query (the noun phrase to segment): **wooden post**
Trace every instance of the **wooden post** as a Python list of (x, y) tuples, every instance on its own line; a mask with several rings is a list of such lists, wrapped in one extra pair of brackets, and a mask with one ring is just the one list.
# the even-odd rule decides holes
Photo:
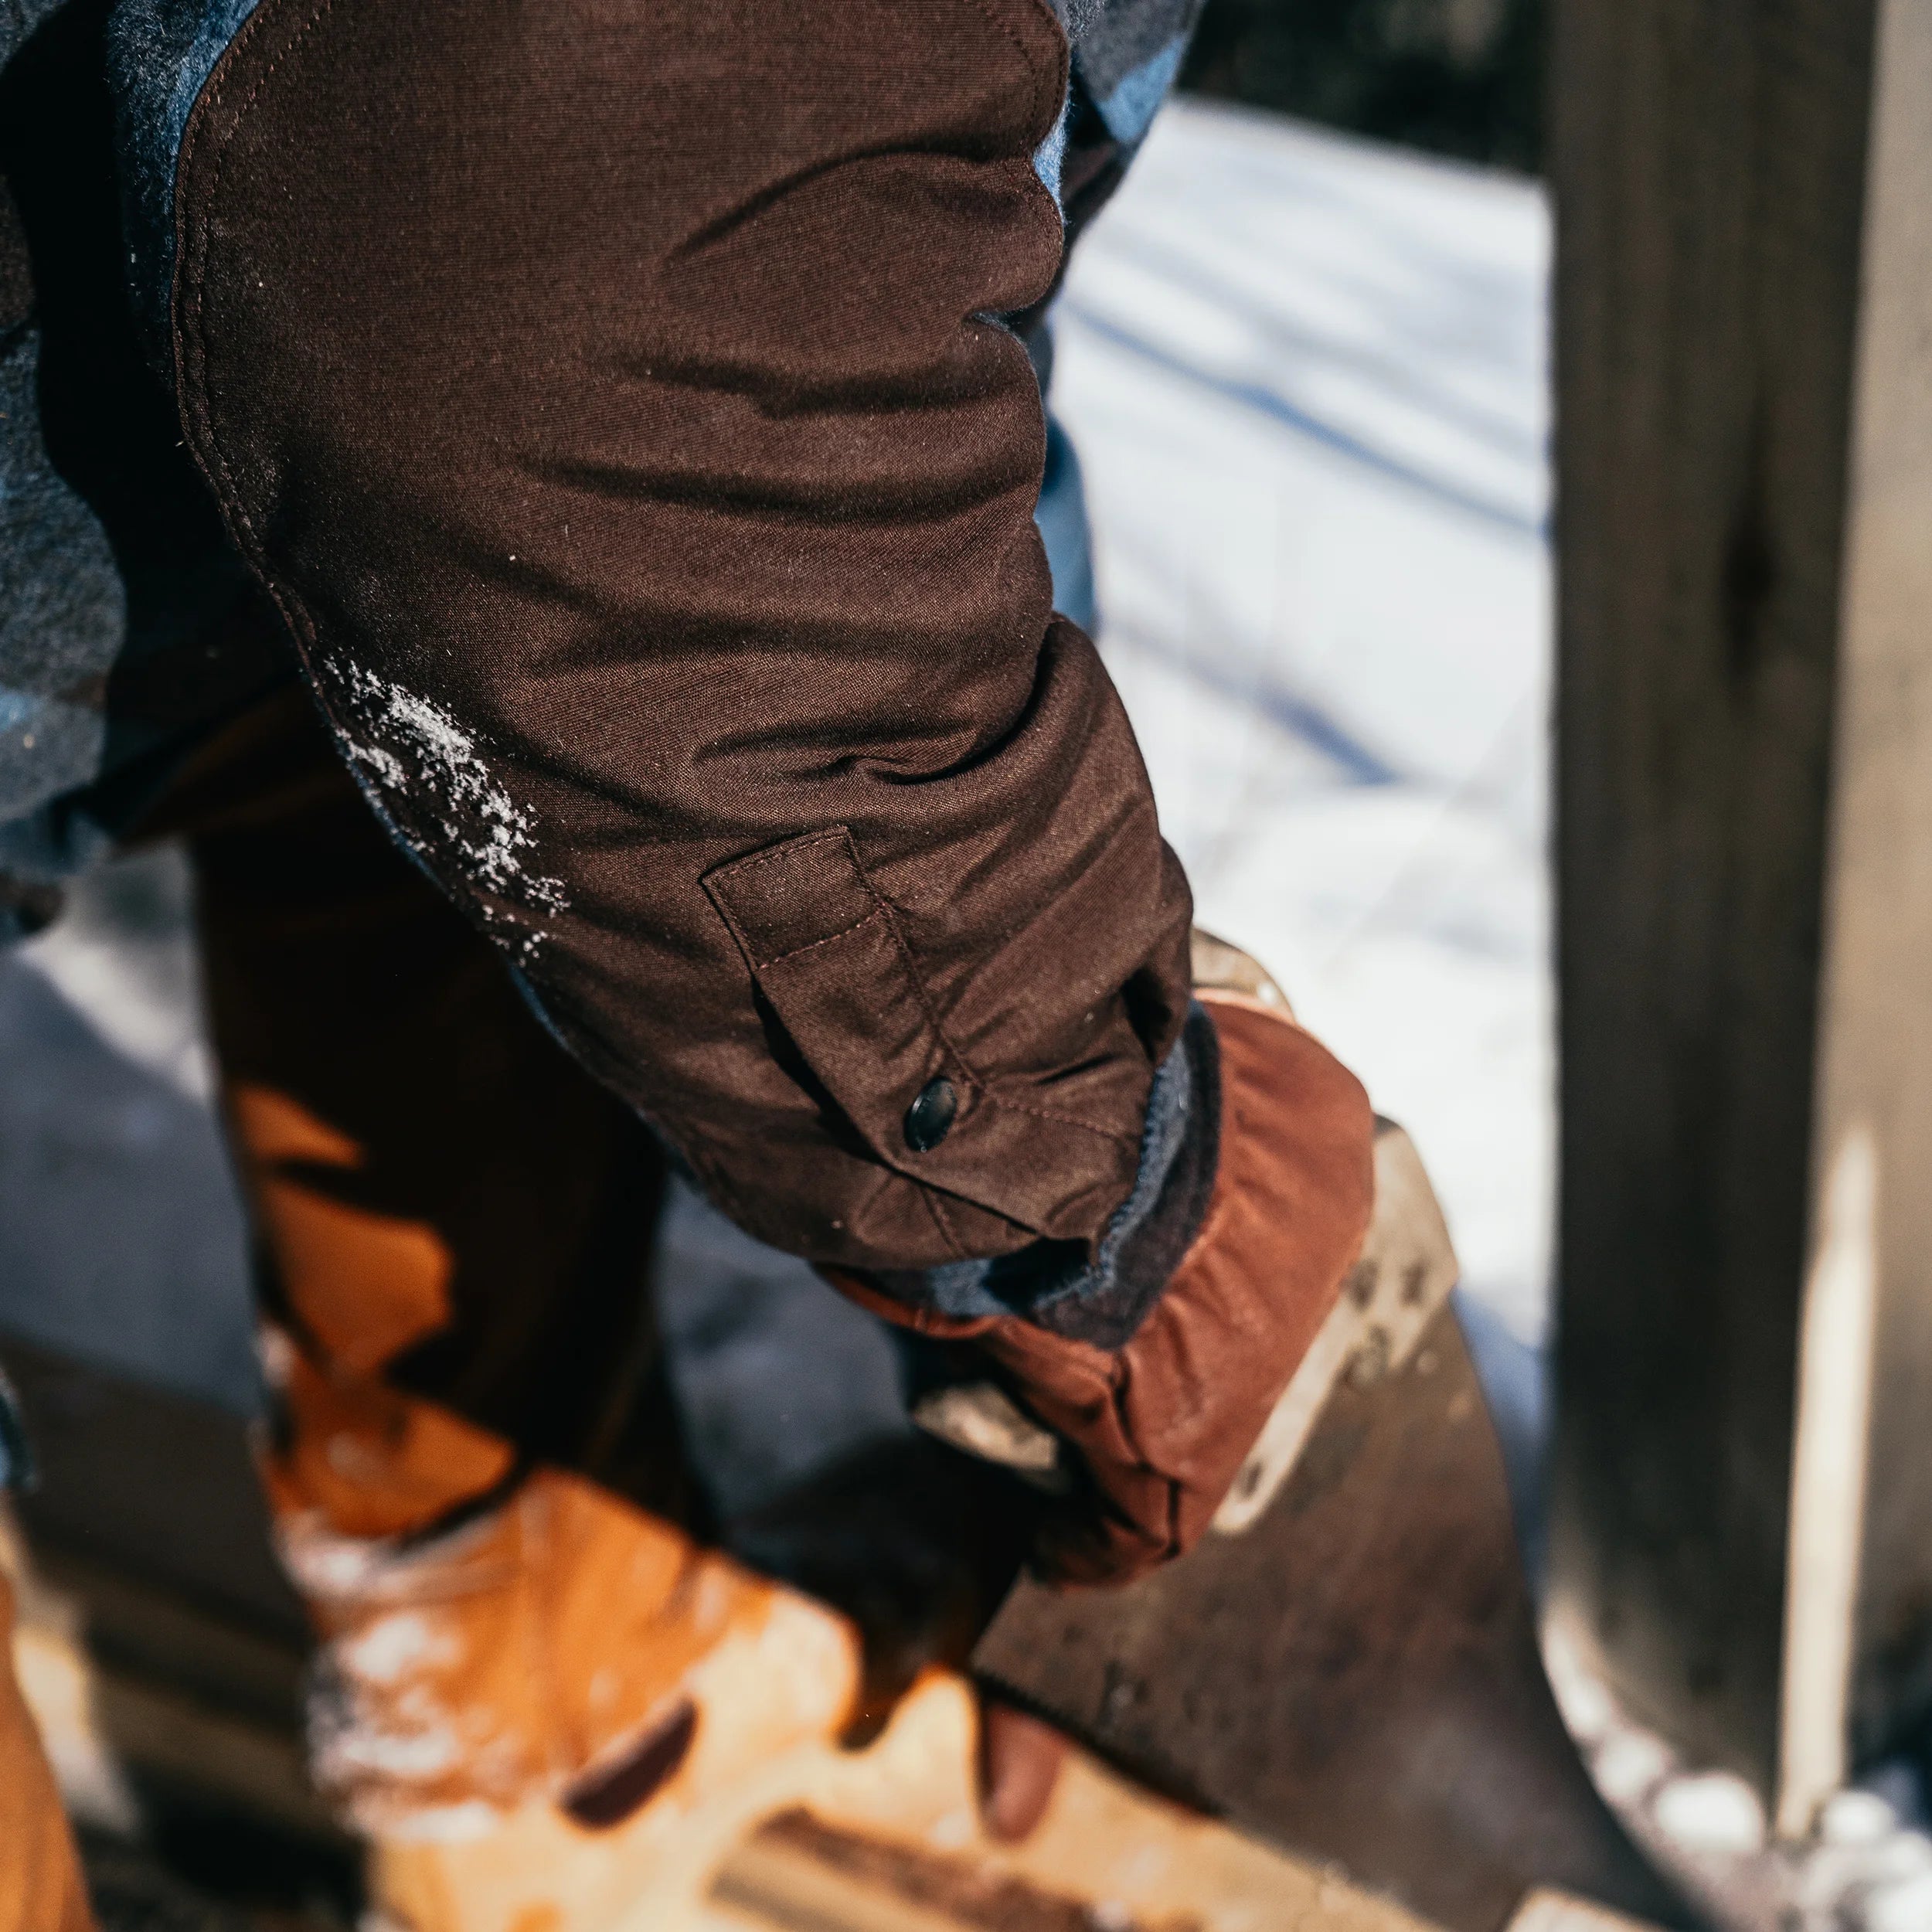
[(1699, 1758), (1735, 1764), (1774, 1798), (1780, 1828), (1801, 1832), (1851, 1760), (1885, 1748), (1932, 1700), (1932, 0), (1555, 0), (1551, 161), (1556, 206), (1560, 629), (1557, 777), (1563, 1128), (1552, 1611), (1637, 1711)]

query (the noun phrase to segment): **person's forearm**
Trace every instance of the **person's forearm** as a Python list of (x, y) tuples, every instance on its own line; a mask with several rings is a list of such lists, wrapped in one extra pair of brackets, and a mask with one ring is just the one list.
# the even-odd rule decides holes
[[(198, 104), (179, 163), (174, 321), (183, 419), (236, 539), (284, 608), (342, 749), (403, 842), (503, 948), (566, 1044), (658, 1124), (728, 1212), (764, 1240), (825, 1262), (905, 1273), (1058, 1240), (1094, 1244), (1135, 1183), (1151, 1083), (1185, 1013), (1188, 900), (1124, 715), (1089, 641), (1056, 619), (1032, 512), (1044, 449), (1041, 400), (1022, 345), (998, 319), (1036, 302), (1060, 264), (1061, 218), (1034, 165), (1065, 96), (1065, 39), (1035, 0), (896, 6), (510, 9), (463, 0), (399, 11), (370, 0), (263, 0)], [(909, 1109), (940, 1080), (954, 1100), (943, 1136), (908, 1124)]]

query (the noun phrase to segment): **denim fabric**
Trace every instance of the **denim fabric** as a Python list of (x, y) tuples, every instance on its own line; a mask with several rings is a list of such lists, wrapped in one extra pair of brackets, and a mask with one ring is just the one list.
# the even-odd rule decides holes
[(122, 583), (104, 530), (88, 507), (54, 470), (43, 442), (37, 410), (39, 333), (30, 325), (0, 340), (0, 825), (22, 817), (97, 774), (107, 726), (99, 689), (124, 642), (127, 611)]
[[(1158, 62), (1166, 61), (1169, 80), (1200, 12), (1201, 0), (1057, 0), (1057, 9), (1073, 48), (1073, 65), (1097, 103), (1107, 102), (1122, 86)], [(1139, 127), (1143, 132), (1153, 110), (1150, 104)]]
[(161, 9), (0, 2), (0, 937), (13, 936), (46, 899), (46, 886), (83, 868), (130, 820), (182, 753), (289, 667), (277, 636), (237, 637), (230, 620), (247, 590), (247, 575), (182, 444), (182, 429), (156, 362), (166, 363), (167, 270), (162, 242), (175, 141), (226, 27), (198, 6), (165, 20)]
[(257, 0), (123, 0), (114, 9), (108, 29), (110, 77), (116, 97), (130, 269), (136, 304), (150, 360), (169, 376), (168, 315), (174, 248), (173, 199), (177, 158), (194, 103), (225, 49), (253, 10)]
[(0, 66), (1, 70), (45, 19), (53, 14), (63, 0), (0, 0)]
[(1107, 94), (1097, 97), (1095, 105), (1114, 139), (1129, 146), (1141, 140), (1173, 83), (1186, 48), (1185, 35), (1172, 39), (1120, 80)]
[(1049, 409), (1047, 421), (1047, 446), (1044, 476), (1034, 518), (1044, 543), (1053, 579), (1055, 608), (1091, 635), (1096, 631), (1097, 612), (1090, 533), (1080, 466), (1072, 441)]
[(1068, 37), (1072, 53), (1068, 100), (1053, 132), (1036, 158), (1036, 169), (1058, 200), (1064, 200), (1063, 182), (1070, 130), (1084, 97), (1091, 102), (1111, 139), (1130, 151), (1144, 136), (1175, 78), (1202, 0), (1053, 0), (1054, 11)]
[(1063, 170), (1073, 104), (1070, 90), (1052, 132), (1036, 151), (1034, 159), (1035, 171), (1058, 202), (1061, 199)]

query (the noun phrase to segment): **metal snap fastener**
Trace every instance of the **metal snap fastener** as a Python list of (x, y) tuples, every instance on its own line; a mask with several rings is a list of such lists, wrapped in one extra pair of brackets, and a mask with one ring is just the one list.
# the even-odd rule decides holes
[(907, 1109), (903, 1122), (904, 1138), (913, 1151), (927, 1152), (938, 1146), (950, 1131), (957, 1112), (958, 1097), (952, 1082), (940, 1076), (927, 1083)]

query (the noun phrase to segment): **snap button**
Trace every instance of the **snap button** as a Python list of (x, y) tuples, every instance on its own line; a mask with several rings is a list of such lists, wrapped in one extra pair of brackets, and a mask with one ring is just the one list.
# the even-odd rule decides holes
[(903, 1124), (905, 1141), (915, 1152), (927, 1152), (938, 1146), (949, 1132), (957, 1112), (958, 1098), (954, 1084), (942, 1076), (929, 1081), (908, 1107)]

